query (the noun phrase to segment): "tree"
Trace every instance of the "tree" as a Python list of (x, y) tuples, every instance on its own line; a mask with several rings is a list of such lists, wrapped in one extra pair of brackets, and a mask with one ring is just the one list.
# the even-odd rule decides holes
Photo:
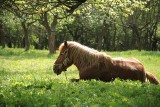
[(54, 15), (54, 19), (52, 19), (51, 26), (49, 26), (49, 20), (46, 18), (48, 18), (47, 16), (51, 13), (47, 13), (52, 11), (54, 14), (61, 11), (62, 12), (63, 10), (63, 13), (61, 13), (61, 17), (58, 18), (61, 19), (64, 17), (66, 17), (67, 12), (69, 15), (72, 14), (75, 9), (79, 7), (78, 6), (85, 2), (87, 0), (64, 0), (66, 1), (60, 0), (52, 0), (45, 2), (47, 1), (41, 1), (37, 0), (34, 2), (26, 0), (18, 1), (10, 1), (14, 3), (9, 3), (9, 5), (7, 1), (4, 1), (3, 4), (3, 9), (5, 9), (13, 13), (19, 18), (20, 18), (21, 24), (24, 32), (25, 46), (25, 50), (29, 50), (30, 45), (28, 32), (30, 25), (34, 23), (38, 19), (34, 18), (35, 15), (40, 14), (42, 15), (44, 19), (42, 19), (45, 23), (44, 27), (45, 27), (48, 33), (49, 48), (50, 54), (55, 53), (55, 30), (58, 17), (58, 15)]
[[(100, 0), (65, 0), (51, 0), (47, 1), (35, 0), (34, 2), (25, 0), (17, 1), (9, 2), (3, 3), (2, 9), (7, 8), (5, 9), (15, 14), (15, 16), (19, 18), (19, 22), (21, 23), (21, 28), (23, 28), (24, 34), (26, 38), (26, 45), (29, 44), (33, 45), (33, 42), (36, 46), (44, 47), (43, 44), (46, 46), (46, 42), (38, 42), (37, 39), (32, 39), (34, 38), (44, 39), (48, 42), (48, 47), (50, 54), (55, 53), (56, 49), (56, 44), (61, 43), (64, 39), (73, 40), (80, 42), (84, 44), (100, 50), (102, 49), (111, 51), (116, 50), (138, 49), (139, 50), (143, 49), (150, 50), (157, 50), (158, 37), (157, 28), (158, 30), (159, 21), (160, 1), (155, 0), (151, 1), (123, 0), (106, 0), (108, 1)], [(4, 24), (0, 24), (0, 29), (4, 29), (7, 31), (7, 26), (6, 28)], [(8, 28), (9, 32), (13, 29), (12, 28)], [(7, 7), (12, 4), (12, 8)], [(6, 41), (7, 44), (10, 44), (9, 41)], [(42, 43), (41, 46), (36, 43)], [(39, 30), (39, 32), (35, 31), (35, 29)], [(43, 30), (42, 34), (39, 33)], [(2, 19), (0, 21), (4, 23)], [(26, 47), (26, 50), (30, 49)], [(2, 30), (1, 31), (0, 31), (2, 36)], [(45, 36), (41, 36), (43, 34)]]

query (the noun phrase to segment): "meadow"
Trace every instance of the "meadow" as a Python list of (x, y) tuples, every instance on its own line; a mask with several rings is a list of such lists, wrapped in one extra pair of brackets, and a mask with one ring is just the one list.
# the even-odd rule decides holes
[[(129, 81), (131, 80), (124, 81), (117, 79), (115, 81), (106, 83), (104, 82), (94, 80), (88, 81), (81, 81), (76, 83), (69, 80), (73, 78), (78, 78), (78, 71), (75, 66), (71, 66), (71, 67), (67, 69), (66, 75), (63, 73), (58, 76), (52, 71), (53, 64), (56, 59), (58, 55), (58, 51), (55, 55), (48, 55), (48, 50), (30, 50), (26, 52), (22, 49), (12, 49), (7, 48), (3, 49), (0, 49), (0, 107), (160, 107), (160, 85), (156, 85), (147, 83), (142, 83), (138, 81)], [(113, 57), (134, 57), (140, 60), (143, 64), (146, 70), (150, 71), (160, 79), (160, 52), (142, 51), (141, 52), (134, 50), (130, 51), (114, 52), (105, 52)]]

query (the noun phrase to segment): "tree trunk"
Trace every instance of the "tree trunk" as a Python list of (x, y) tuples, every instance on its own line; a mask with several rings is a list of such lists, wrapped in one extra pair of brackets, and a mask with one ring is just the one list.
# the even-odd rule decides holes
[[(130, 26), (132, 29), (133, 34), (132, 37), (135, 36), (134, 38), (136, 38), (135, 44), (136, 42), (136, 47), (140, 52), (141, 50), (141, 35), (140, 31), (139, 31), (137, 26), (134, 24), (133, 24)], [(132, 41), (133, 41), (133, 40), (132, 39)]]
[(98, 41), (97, 47), (100, 52), (102, 48), (102, 41), (103, 29), (100, 31), (100, 35), (99, 36), (97, 32), (97, 40), (98, 38), (97, 42)]
[(113, 40), (113, 44), (112, 42), (113, 47), (112, 51), (116, 51), (116, 39), (117, 31), (116, 24), (114, 24), (114, 29)]
[(25, 44), (24, 42), (25, 46), (25, 51), (28, 51), (30, 47), (30, 44), (28, 32), (28, 28), (26, 24), (26, 21), (25, 21), (21, 22), (21, 23), (24, 33), (24, 40)]
[(105, 33), (106, 43), (106, 50), (109, 51), (110, 49), (110, 32), (108, 27), (106, 34)]
[(52, 24), (51, 22), (51, 26), (50, 28), (47, 16), (47, 12), (44, 12), (43, 16), (44, 20), (42, 25), (44, 26), (47, 31), (48, 35), (48, 40), (49, 48), (49, 52), (50, 54), (54, 54), (56, 52), (56, 48), (55, 43), (56, 45), (55, 40), (56, 36), (55, 29), (57, 24), (58, 16), (59, 15), (54, 15), (54, 18)]
[(51, 35), (49, 37), (49, 48), (50, 54), (52, 54), (56, 52), (56, 48), (55, 43), (56, 45), (55, 41), (56, 37), (56, 31), (55, 33), (57, 22), (57, 17), (59, 16), (55, 15), (54, 14), (54, 19), (52, 23), (51, 24)]
[(150, 32), (154, 32), (150, 34), (152, 34), (152, 42), (151, 45), (152, 43), (151, 47), (152, 51), (156, 51), (157, 49), (157, 44), (158, 40), (156, 34), (157, 30), (157, 26), (158, 22), (156, 22), (153, 26), (152, 31)]
[(2, 45), (2, 48), (5, 48), (5, 35), (3, 29), (2, 21), (0, 19), (0, 45)]
[(52, 31), (51, 34), (50, 33), (48, 41), (49, 45), (49, 52), (50, 54), (54, 54), (56, 52), (55, 39), (55, 35)]

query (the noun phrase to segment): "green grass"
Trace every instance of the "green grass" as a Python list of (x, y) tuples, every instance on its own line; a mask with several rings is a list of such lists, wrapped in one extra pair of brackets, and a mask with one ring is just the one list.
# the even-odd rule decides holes
[[(26, 52), (22, 49), (10, 49), (6, 48), (4, 49), (0, 49), (0, 107), (61, 107), (96, 107), (160, 107), (160, 86), (146, 83), (143, 84), (138, 81), (121, 81), (117, 79), (113, 82), (106, 83), (99, 81), (92, 80), (90, 81), (81, 81), (77, 83), (73, 83), (68, 80), (74, 78), (78, 78), (78, 72), (75, 66), (69, 67), (66, 73), (67, 80), (63, 72), (61, 75), (57, 76), (53, 73), (52, 68), (54, 62), (58, 55), (58, 54), (52, 56), (48, 55), (48, 51), (44, 50), (31, 50)], [(134, 57), (140, 60), (144, 65), (147, 70), (153, 73), (160, 79), (160, 52), (140, 51), (142, 52), (135, 51), (115, 52), (106, 52), (113, 57)]]

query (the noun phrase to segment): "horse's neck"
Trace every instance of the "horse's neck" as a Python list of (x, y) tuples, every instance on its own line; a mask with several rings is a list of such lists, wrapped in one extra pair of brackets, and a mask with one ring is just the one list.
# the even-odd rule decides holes
[[(83, 67), (81, 66), (83, 65), (79, 63), (79, 60), (81, 60), (73, 57), (73, 63), (77, 68), (80, 72)], [(80, 58), (80, 57), (81, 56), (77, 57)]]
[(69, 57), (72, 58), (73, 63), (77, 68), (79, 71), (80, 71), (88, 65), (88, 64), (84, 62), (83, 57), (83, 55), (82, 57), (80, 53), (77, 57), (77, 54), (76, 56), (72, 55)]
[[(101, 63), (99, 61), (105, 60), (110, 58), (108, 58), (109, 56), (104, 53), (99, 52), (94, 50), (89, 50), (83, 49), (85, 50), (79, 51), (77, 50), (72, 48), (71, 50), (70, 48), (70, 57), (73, 63), (79, 70), (87, 68), (90, 66), (94, 65), (95, 63), (97, 64)], [(108, 64), (108, 61), (107, 62)]]
[(76, 64), (74, 64), (77, 68), (80, 73), (82, 71), (82, 67), (80, 65)]

